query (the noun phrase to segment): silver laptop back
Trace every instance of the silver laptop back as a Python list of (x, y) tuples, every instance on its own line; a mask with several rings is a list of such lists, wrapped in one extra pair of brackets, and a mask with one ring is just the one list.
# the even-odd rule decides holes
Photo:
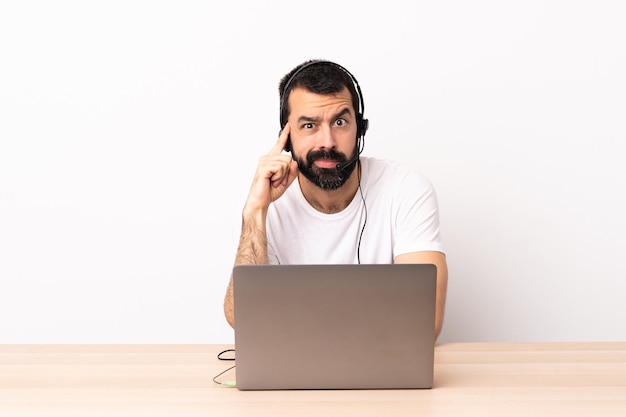
[(248, 265), (236, 266), (233, 271), (234, 287), (236, 368), (236, 386), (242, 390), (265, 389), (364, 389), (431, 388), (433, 381), (434, 337), (436, 284), (436, 266), (428, 264), (396, 264), (392, 265)]

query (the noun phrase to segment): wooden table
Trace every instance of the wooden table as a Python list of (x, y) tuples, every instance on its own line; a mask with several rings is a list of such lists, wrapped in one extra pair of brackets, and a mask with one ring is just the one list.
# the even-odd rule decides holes
[[(531, 343), (527, 344), (471, 343), (438, 345), (436, 349), (435, 386), (432, 390), (243, 391), (213, 383), (213, 377), (233, 364), (216, 359), (217, 353), (232, 346), (215, 345), (0, 345), (0, 417), (35, 416), (275, 416), (499, 416), (561, 416), (574, 417), (626, 416), (626, 343)], [(224, 375), (223, 380), (235, 379), (232, 371)]]

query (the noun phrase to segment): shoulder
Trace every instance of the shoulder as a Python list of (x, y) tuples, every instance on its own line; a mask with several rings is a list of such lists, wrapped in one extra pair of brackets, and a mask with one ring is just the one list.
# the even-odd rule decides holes
[(372, 186), (380, 185), (384, 184), (386, 188), (395, 185), (401, 188), (421, 188), (432, 189), (432, 184), (428, 178), (420, 172), (408, 166), (402, 165), (395, 161), (391, 160), (372, 157), (361, 157), (361, 161), (363, 168), (363, 178)]

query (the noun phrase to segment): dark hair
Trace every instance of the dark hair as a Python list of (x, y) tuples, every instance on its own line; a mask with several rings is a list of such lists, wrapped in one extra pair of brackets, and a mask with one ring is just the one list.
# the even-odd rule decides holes
[(284, 125), (290, 113), (288, 99), (291, 92), (296, 87), (305, 89), (315, 94), (328, 95), (338, 93), (347, 87), (352, 99), (352, 103), (355, 114), (360, 113), (359, 97), (356, 90), (352, 76), (344, 69), (340, 66), (331, 62), (322, 60), (309, 60), (297, 66), (288, 73), (281, 79), (279, 84), (280, 114), (281, 125)]

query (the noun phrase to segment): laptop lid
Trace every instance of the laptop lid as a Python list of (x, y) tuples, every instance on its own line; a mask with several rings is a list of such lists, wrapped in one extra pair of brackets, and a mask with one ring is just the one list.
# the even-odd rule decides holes
[(240, 265), (233, 268), (235, 319), (236, 384), (240, 390), (283, 389), (369, 389), (432, 388), (433, 376), (436, 282), (436, 266), (429, 264), (379, 264), (373, 265)]

